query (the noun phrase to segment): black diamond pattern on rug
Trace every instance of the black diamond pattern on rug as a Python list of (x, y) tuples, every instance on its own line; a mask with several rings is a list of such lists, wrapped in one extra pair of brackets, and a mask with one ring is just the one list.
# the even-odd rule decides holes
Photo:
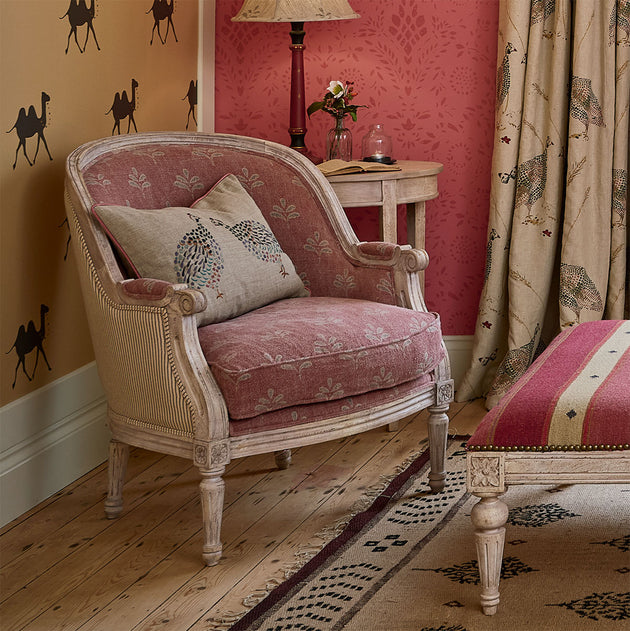
[(513, 525), (529, 527), (541, 527), (571, 517), (579, 517), (580, 515), (567, 510), (555, 503), (549, 503), (550, 504), (531, 505), (514, 508), (509, 511), (508, 522)]
[[(477, 559), (445, 568), (439, 568), (430, 570), (443, 575), (450, 580), (462, 584), (472, 584), (477, 585), (480, 583)], [(502, 580), (512, 578), (521, 574), (538, 571), (530, 567), (515, 557), (505, 557), (502, 564), (501, 577)]]
[(287, 615), (278, 618), (272, 631), (281, 631), (287, 629), (303, 631), (320, 631), (327, 628), (333, 619), (330, 615), (337, 614), (344, 609), (342, 604), (351, 601), (356, 597), (356, 593), (361, 591), (382, 571), (381, 567), (368, 563), (340, 565), (331, 569), (319, 577), (317, 582), (309, 589), (307, 593), (298, 597), (295, 605), (287, 608)]
[(594, 545), (606, 545), (617, 548), (622, 552), (630, 552), (630, 534), (622, 537), (606, 541), (591, 542)]
[(547, 606), (553, 606), (564, 607), (576, 613), (582, 617), (597, 621), (604, 619), (620, 621), (621, 620), (630, 620), (630, 592), (621, 593), (607, 592), (602, 593), (593, 593), (586, 597), (568, 602), (548, 604)]
[(400, 503), (387, 518), (387, 522), (404, 526), (429, 523), (442, 518), (444, 509), (450, 506), (466, 483), (465, 473), (449, 475), (444, 490), (438, 494), (431, 494), (421, 487), (416, 489), (417, 494), (410, 499)]
[(372, 548), (371, 552), (384, 552), (388, 550), (391, 546), (405, 546), (408, 542), (408, 540), (400, 539), (400, 535), (396, 534), (387, 535), (383, 540), (374, 541), (376, 540), (366, 541), (363, 546)]

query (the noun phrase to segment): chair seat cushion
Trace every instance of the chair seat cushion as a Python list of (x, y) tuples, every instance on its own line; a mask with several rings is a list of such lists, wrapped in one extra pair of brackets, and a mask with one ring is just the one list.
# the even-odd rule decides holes
[(484, 418), (467, 444), (470, 450), (532, 450), (539, 451), (628, 449), (630, 441), (630, 320), (616, 321), (607, 320), (583, 323), (562, 331)]
[(434, 369), (444, 356), (439, 316), (432, 313), (422, 313), (399, 307), (368, 301), (338, 298), (308, 297), (282, 300), (231, 320), (199, 328), (199, 339), (206, 359), (226, 401), (231, 419), (244, 419), (291, 406), (330, 401), (376, 390), (386, 389), (418, 378)]

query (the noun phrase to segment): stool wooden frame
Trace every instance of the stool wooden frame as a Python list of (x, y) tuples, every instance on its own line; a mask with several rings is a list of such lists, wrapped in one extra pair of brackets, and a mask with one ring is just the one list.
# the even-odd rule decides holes
[(549, 447), (544, 451), (511, 450), (507, 451), (470, 451), (467, 455), (467, 485), (469, 492), (481, 499), (473, 508), (471, 517), (474, 528), (481, 584), (481, 606), (486, 616), (496, 613), (499, 601), (499, 585), (505, 536), (505, 525), (508, 515), (508, 506), (498, 497), (507, 491), (510, 484), (581, 484), (630, 483), (630, 445), (607, 446), (571, 451), (563, 451)]

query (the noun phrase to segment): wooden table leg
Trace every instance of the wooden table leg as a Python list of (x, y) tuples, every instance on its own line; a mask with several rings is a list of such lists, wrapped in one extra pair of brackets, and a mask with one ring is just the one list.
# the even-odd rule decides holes
[(421, 201), (407, 204), (407, 241), (413, 247), (419, 249), (425, 249), (425, 201)]
[[(420, 249), (425, 249), (425, 200), (413, 203), (407, 203), (407, 242), (415, 248)], [(425, 272), (420, 272), (420, 279), (421, 289), (424, 295), (425, 285)]]
[(380, 215), (381, 233), (382, 240), (389, 243), (398, 243), (397, 232), (397, 216), (396, 193), (396, 182), (393, 180), (387, 180), (382, 182), (382, 199), (383, 203)]

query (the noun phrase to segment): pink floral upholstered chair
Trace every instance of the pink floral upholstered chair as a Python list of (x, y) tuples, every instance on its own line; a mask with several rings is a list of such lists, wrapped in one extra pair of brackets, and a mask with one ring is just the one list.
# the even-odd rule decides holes
[(150, 133), (121, 136), (89, 143), (75, 150), (67, 160), (66, 205), (98, 369), (108, 401), (108, 422), (111, 432), (107, 517), (114, 518), (122, 511), (122, 490), (129, 444), (192, 459), (200, 471), (204, 537), (203, 557), (208, 566), (217, 563), (221, 555), (220, 535), (225, 467), (233, 458), (274, 451), (278, 467), (289, 466), (290, 448), (338, 438), (392, 423), (428, 407), (431, 450), (430, 486), (435, 492), (443, 488), (448, 406), (453, 388), (438, 315), (426, 311), (417, 274), (429, 264), (426, 252), (392, 244), (358, 242), (332, 189), (316, 167), (292, 149), (262, 140), (229, 135), (190, 133)]

